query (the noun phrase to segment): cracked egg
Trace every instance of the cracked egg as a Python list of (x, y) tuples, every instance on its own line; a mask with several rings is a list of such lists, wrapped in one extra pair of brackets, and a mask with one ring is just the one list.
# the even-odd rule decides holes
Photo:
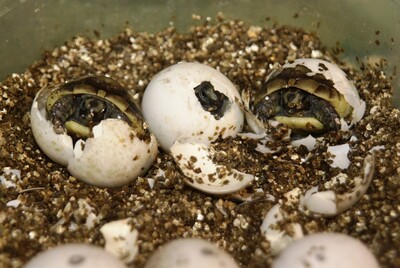
[(355, 86), (345, 73), (336, 65), (321, 59), (304, 58), (296, 60), (272, 71), (259, 91), (243, 90), (242, 95), (243, 101), (247, 111), (246, 120), (254, 132), (261, 133), (267, 127), (266, 122), (270, 120), (275, 120), (286, 125), (294, 131), (306, 133), (321, 133), (329, 131), (345, 130), (362, 119), (365, 109), (365, 102), (361, 100)]
[(142, 101), (143, 114), (151, 130), (155, 135), (162, 149), (168, 152), (175, 141), (183, 142), (197, 142), (207, 145), (219, 138), (224, 138), (234, 136), (243, 129), (244, 116), (237, 102), (240, 96), (234, 84), (220, 72), (213, 68), (197, 62), (180, 62), (161, 71), (151, 80), (144, 93)]
[(128, 90), (111, 78), (98, 76), (89, 76), (74, 80), (58, 86), (51, 86), (43, 88), (37, 93), (31, 108), (31, 126), (36, 142), (45, 154), (54, 161), (66, 167), (72, 175), (85, 182), (96, 186), (107, 187), (113, 187), (125, 185), (146, 172), (153, 162), (157, 153), (157, 143), (155, 137), (149, 132), (140, 112)]

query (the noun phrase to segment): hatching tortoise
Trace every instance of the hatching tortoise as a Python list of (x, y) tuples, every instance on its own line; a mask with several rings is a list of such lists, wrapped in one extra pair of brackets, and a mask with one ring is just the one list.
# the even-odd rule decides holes
[(361, 100), (356, 88), (347, 76), (338, 66), (323, 60), (322, 59), (298, 59), (291, 63), (288, 63), (279, 68), (275, 69), (267, 78), (260, 90), (256, 91), (243, 90), (242, 96), (245, 106), (249, 112), (246, 116), (247, 121), (250, 126), (255, 132), (259, 132), (264, 129), (266, 121), (273, 119), (287, 125), (287, 126), (295, 131), (309, 133), (321, 133), (333, 130), (338, 130), (344, 127), (349, 123), (350, 126), (359, 121), (363, 116), (365, 109), (365, 102)]

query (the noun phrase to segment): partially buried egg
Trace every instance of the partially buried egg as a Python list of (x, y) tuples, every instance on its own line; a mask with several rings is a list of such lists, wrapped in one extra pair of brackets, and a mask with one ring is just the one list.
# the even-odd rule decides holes
[(379, 265), (375, 257), (362, 242), (348, 235), (337, 233), (315, 233), (317, 234), (308, 235), (293, 242), (282, 251), (272, 265), (273, 268), (285, 268), (289, 267), (294, 268), (312, 267), (327, 268), (335, 268), (339, 267), (344, 268), (356, 268), (360, 267), (367, 268), (378, 268)]
[(73, 268), (77, 267), (82, 268), (107, 268), (111, 267), (116, 268), (126, 268), (126, 266), (116, 257), (102, 248), (96, 246), (85, 244), (65, 244), (48, 250), (39, 254), (26, 263), (25, 268), (51, 268), (55, 267), (62, 268)]
[(265, 127), (265, 122), (272, 119), (276, 120), (286, 125), (295, 131), (310, 133), (321, 133), (334, 130), (347, 129), (362, 118), (365, 110), (365, 102), (361, 100), (356, 88), (353, 83), (343, 71), (336, 65), (323, 60), (307, 58), (305, 59), (298, 59), (291, 63), (288, 63), (279, 68), (275, 69), (267, 78), (260, 90), (254, 91), (243, 91), (242, 95), (244, 103), (250, 112), (246, 116), (247, 122), (253, 130), (258, 133), (262, 132)]
[(241, 97), (231, 81), (220, 72), (213, 68), (196, 62), (181, 62), (163, 70), (154, 77), (146, 88), (142, 101), (143, 114), (149, 125), (150, 130), (155, 134), (163, 150), (168, 151), (175, 141), (183, 143), (201, 143), (207, 145), (219, 138), (234, 136), (243, 128), (244, 116), (237, 102)]
[(152, 165), (157, 153), (157, 143), (155, 137), (149, 132), (140, 112), (128, 90), (111, 78), (98, 76), (87, 76), (56, 86), (42, 88), (34, 99), (31, 110), (31, 126), (36, 142), (46, 155), (54, 161), (65, 166), (72, 175), (85, 182), (96, 186), (111, 187), (120, 186), (128, 183), (144, 173)]
[(172, 241), (160, 247), (149, 259), (146, 263), (145, 268), (201, 268), (205, 267), (210, 268), (237, 268), (239, 267), (230, 255), (210, 242), (204, 240), (191, 238), (180, 238)]

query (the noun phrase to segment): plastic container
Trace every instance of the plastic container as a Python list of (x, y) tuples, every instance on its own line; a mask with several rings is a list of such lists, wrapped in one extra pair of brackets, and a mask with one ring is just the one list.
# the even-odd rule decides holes
[(396, 74), (396, 69), (400, 67), (400, 0), (387, 0), (377, 1), (369, 0), (305, 1), (255, 0), (154, 0), (150, 1), (132, 0), (121, 0), (117, 1), (103, 0), (90, 1), (68, 0), (0, 0), (0, 80), (5, 78), (8, 74), (23, 72), (26, 67), (40, 56), (44, 49), (51, 49), (75, 35), (93, 35), (95, 30), (104, 38), (119, 33), (129, 22), (129, 27), (137, 31), (145, 31), (154, 32), (166, 27), (172, 22), (181, 31), (185, 31), (192, 23), (192, 14), (214, 18), (220, 11), (228, 18), (238, 18), (252, 24), (263, 26), (275, 23), (294, 25), (316, 32), (327, 46), (334, 47), (338, 41), (345, 50), (343, 57), (353, 63), (357, 57), (362, 60), (375, 61), (381, 58), (387, 59), (388, 63), (386, 73), (395, 87), (394, 103), (400, 108), (400, 75)]

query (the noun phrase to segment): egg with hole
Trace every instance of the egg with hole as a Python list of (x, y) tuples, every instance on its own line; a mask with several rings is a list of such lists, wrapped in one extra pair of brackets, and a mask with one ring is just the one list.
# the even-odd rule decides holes
[(161, 71), (150, 81), (143, 95), (142, 104), (143, 115), (148, 124), (150, 129), (155, 135), (162, 149), (168, 152), (175, 141), (183, 143), (195, 142), (207, 145), (219, 138), (234, 136), (242, 129), (244, 122), (244, 115), (238, 104), (240, 100), (240, 95), (232, 82), (220, 72), (209, 66), (195, 62), (180, 62)]
[(145, 173), (155, 159), (158, 149), (156, 138), (150, 133), (139, 109), (128, 90), (111, 78), (98, 76), (88, 76), (71, 81), (61, 85), (45, 87), (38, 92), (33, 102), (31, 110), (31, 126), (33, 134), (38, 145), (45, 154), (54, 161), (67, 167), (68, 171), (75, 177), (85, 182), (96, 186), (107, 187), (114, 187), (126, 184)]
[(269, 126), (265, 123), (270, 120), (275, 120), (286, 125), (296, 132), (320, 134), (329, 131), (346, 130), (354, 124), (361, 120), (365, 111), (365, 102), (360, 97), (355, 86), (343, 70), (336, 65), (325, 60), (306, 58), (296, 60), (272, 71), (261, 88), (253, 91), (243, 90), (242, 95), (244, 104), (247, 109), (246, 120), (254, 132), (259, 133)]
[(378, 268), (379, 266), (375, 257), (365, 245), (360, 241), (348, 235), (337, 233), (318, 233), (306, 236), (293, 242), (286, 247), (273, 262), (272, 268), (285, 268), (289, 267), (294, 268), (312, 267), (327, 268), (335, 268), (339, 267), (344, 268), (356, 268), (360, 267), (367, 268)]
[(85, 244), (65, 244), (48, 250), (37, 255), (30, 260), (25, 264), (24, 268), (51, 268), (55, 267), (62, 268), (107, 268), (111, 267), (116, 268), (126, 268), (125, 264), (116, 257), (102, 248), (96, 246)]
[(171, 241), (157, 249), (145, 264), (145, 268), (205, 268), (203, 267), (212, 268), (237, 268), (239, 267), (230, 255), (210, 242), (200, 239), (186, 238), (182, 238)]

